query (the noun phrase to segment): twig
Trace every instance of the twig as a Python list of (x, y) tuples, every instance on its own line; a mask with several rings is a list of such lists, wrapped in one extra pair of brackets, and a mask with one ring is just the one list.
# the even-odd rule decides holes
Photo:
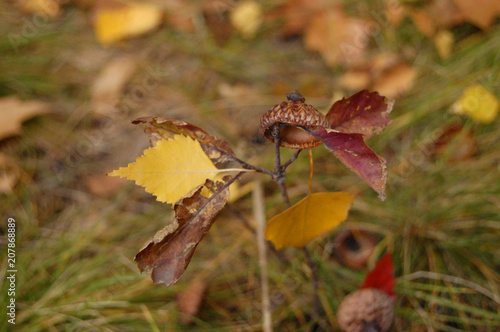
[(275, 169), (273, 175), (273, 179), (278, 185), (280, 189), (282, 196), (287, 208), (292, 207), (287, 193), (286, 186), (285, 169), (281, 166), (280, 149), (280, 142), (281, 144), (280, 133), (281, 126), (282, 125), (278, 124), (273, 127), (272, 135), (274, 140), (275, 146)]
[(265, 217), (265, 211), (262, 185), (260, 181), (256, 180), (255, 183), (255, 187), (253, 193), (253, 212), (257, 222), (257, 241), (259, 257), (259, 263), (261, 280), (262, 300), (262, 330), (265, 332), (272, 332), (271, 310), (267, 270), (266, 243), (264, 236), (264, 231), (266, 222)]
[(284, 163), (282, 167), (283, 171), (286, 170), (286, 169), (290, 164), (296, 160), (299, 154), (302, 150), (303, 149), (299, 149), (290, 159), (291, 160), (288, 160), (285, 164)]

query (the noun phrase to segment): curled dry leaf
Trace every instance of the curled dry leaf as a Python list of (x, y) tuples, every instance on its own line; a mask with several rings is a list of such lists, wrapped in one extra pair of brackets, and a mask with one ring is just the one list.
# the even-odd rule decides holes
[[(136, 255), (135, 259), (141, 272), (147, 271), (156, 284), (163, 283), (169, 286), (177, 281), (185, 271), (198, 244), (210, 229), (218, 214), (225, 205), (229, 197), (229, 186), (238, 176), (228, 179), (225, 183), (219, 182), (215, 184), (211, 181), (207, 181), (190, 195), (185, 197), (177, 202), (174, 207), (175, 217), (164, 229), (160, 230), (148, 244)], [(214, 192), (210, 197), (205, 197), (201, 192), (205, 188)]]

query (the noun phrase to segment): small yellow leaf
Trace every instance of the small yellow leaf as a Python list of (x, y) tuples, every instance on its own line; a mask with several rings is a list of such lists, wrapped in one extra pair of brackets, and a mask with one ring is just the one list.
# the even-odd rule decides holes
[(128, 164), (128, 167), (123, 167), (108, 174), (110, 176), (119, 176), (135, 181), (137, 185), (143, 186), (147, 192), (157, 196), (158, 201), (173, 204), (197, 187), (205, 183), (206, 179), (214, 179), (218, 173), (218, 170), (202, 149), (199, 142), (183, 135), (176, 135), (171, 139), (158, 141), (156, 146), (145, 150), (143, 156), (137, 158), (136, 162)]
[(248, 0), (240, 3), (231, 11), (230, 18), (231, 24), (246, 38), (250, 39), (254, 37), (258, 29), (262, 22), (262, 12), (261, 5), (254, 1)]
[(483, 123), (490, 123), (496, 119), (499, 110), (500, 104), (497, 98), (489, 91), (480, 84), (475, 84), (467, 88), (457, 102), (452, 107), (453, 112), (459, 114), (464, 114), (469, 116), (475, 121)]
[(285, 246), (302, 247), (306, 245), (308, 241), (336, 227), (347, 218), (348, 212), (354, 198), (352, 194), (345, 192), (337, 192), (333, 193), (316, 193), (308, 196), (290, 208), (278, 215), (274, 217), (269, 221), (265, 231), (265, 240), (272, 241), (277, 250)]
[(145, 3), (125, 3), (111, 0), (100, 0), (97, 6), (96, 11), (94, 27), (98, 40), (103, 46), (126, 38), (139, 35), (147, 32), (157, 27), (161, 22), (163, 13), (161, 9), (153, 4)]

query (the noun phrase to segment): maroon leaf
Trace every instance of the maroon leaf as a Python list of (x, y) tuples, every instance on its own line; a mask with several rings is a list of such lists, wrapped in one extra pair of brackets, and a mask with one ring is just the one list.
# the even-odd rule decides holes
[(390, 297), (395, 297), (394, 286), (395, 282), (394, 271), (394, 265), (392, 261), (392, 256), (389, 252), (380, 259), (372, 271), (367, 274), (363, 283), (360, 289), (371, 288), (375, 288), (380, 290), (386, 293)]
[[(174, 205), (175, 217), (166, 227), (159, 231), (149, 243), (136, 255), (135, 259), (141, 272), (146, 271), (150, 274), (155, 284), (163, 283), (168, 286), (176, 282), (185, 271), (198, 244), (208, 231), (229, 198), (229, 185), (240, 176), (226, 177), (225, 183), (219, 182), (215, 185), (209, 180), (190, 195), (183, 198)], [(215, 192), (209, 197), (202, 195), (203, 188), (211, 189)]]
[(207, 155), (215, 164), (219, 164), (231, 160), (230, 156), (234, 156), (234, 153), (226, 140), (215, 137), (209, 134), (199, 127), (187, 122), (179, 120), (160, 117), (141, 117), (132, 121), (133, 124), (147, 123), (149, 126), (144, 130), (149, 134), (151, 141), (156, 141), (160, 139), (167, 139), (171, 138), (176, 134), (180, 134), (188, 136), (200, 142), (201, 145), (204, 151)]
[(385, 187), (387, 176), (386, 164), (385, 160), (370, 149), (365, 143), (361, 134), (350, 134), (337, 132), (332, 130), (328, 131), (321, 127), (308, 130), (313, 136), (321, 140), (330, 151), (346, 166), (353, 171), (376, 191), (377, 191), (381, 200), (385, 200)]
[(342, 133), (357, 134), (362, 134), (366, 140), (378, 134), (391, 122), (388, 116), (392, 109), (394, 104), (394, 100), (383, 97), (376, 92), (371, 92), (363, 90), (346, 99), (345, 98), (334, 103), (325, 117), (329, 123), (330, 128)]

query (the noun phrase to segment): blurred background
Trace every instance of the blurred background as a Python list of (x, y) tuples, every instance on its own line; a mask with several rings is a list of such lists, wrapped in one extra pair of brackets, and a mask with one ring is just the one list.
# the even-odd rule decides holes
[[(185, 275), (173, 286), (154, 285), (148, 275), (140, 274), (132, 258), (171, 217), (171, 208), (132, 183), (105, 174), (136, 159), (149, 144), (142, 127), (130, 124), (139, 116), (161, 116), (186, 120), (231, 143), (237, 157), (260, 167), (273, 168), (275, 148), (258, 133), (259, 119), (269, 108), (285, 100), (285, 93), (298, 89), (308, 102), (325, 114), (333, 102), (365, 88), (396, 99), (390, 126), (367, 144), (388, 161), (387, 201), (381, 202), (373, 191), (322, 147), (314, 149), (315, 165), (313, 191), (348, 191), (357, 195), (347, 222), (307, 246), (318, 268), (320, 299), (325, 312), (319, 317), (313, 313), (313, 288), (302, 251), (288, 247), (279, 255), (269, 252), (270, 297), (274, 327), (279, 331), (338, 330), (335, 313), (342, 298), (359, 287), (366, 273), (386, 249), (392, 252), (397, 276), (394, 331), (498, 331), (500, 323), (500, 127), (498, 115), (500, 89), (500, 3), (494, 0), (260, 1), (209, 0), (205, 1), (156, 0), (146, 1), (81, 0), (9, 0), (0, 2), (0, 123), (1, 301), (8, 304), (7, 257), (7, 218), (16, 219), (16, 331), (173, 331), (178, 330), (261, 331), (261, 293), (251, 194), (255, 175), (244, 175), (236, 199), (227, 206), (199, 246)], [(287, 184), (294, 203), (308, 194), (309, 159), (304, 152), (288, 170)], [(284, 210), (284, 205), (273, 182), (263, 176), (267, 218)], [(2, 313), (2, 327), (13, 328)], [(287, 157), (295, 151), (282, 151)]]

